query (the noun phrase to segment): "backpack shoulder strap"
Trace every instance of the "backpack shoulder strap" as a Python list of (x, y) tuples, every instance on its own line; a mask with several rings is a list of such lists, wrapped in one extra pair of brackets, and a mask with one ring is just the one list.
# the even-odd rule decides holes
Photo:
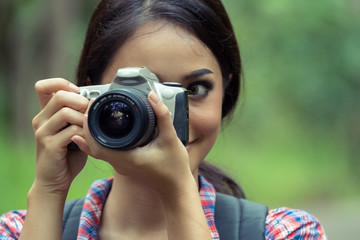
[(66, 202), (65, 204), (63, 218), (63, 233), (62, 240), (73, 240), (77, 239), (78, 230), (80, 219), (80, 217), (83, 206), (86, 197), (82, 197), (84, 198), (74, 199)]
[[(238, 199), (232, 196), (219, 193), (216, 193), (215, 216), (215, 223), (221, 240), (251, 240), (264, 239), (265, 229), (265, 224), (268, 208), (264, 205), (246, 200), (242, 199)], [(68, 201), (67, 201), (64, 208), (63, 223), (63, 233), (62, 240), (73, 240), (77, 238), (80, 217), (85, 198), (85, 197)]]
[(247, 200), (243, 199), (238, 199), (232, 196), (220, 193), (216, 193), (215, 216), (215, 224), (219, 233), (221, 240), (233, 240), (237, 239), (244, 240), (250, 240), (265, 239), (265, 222), (268, 210), (268, 208), (264, 205)]

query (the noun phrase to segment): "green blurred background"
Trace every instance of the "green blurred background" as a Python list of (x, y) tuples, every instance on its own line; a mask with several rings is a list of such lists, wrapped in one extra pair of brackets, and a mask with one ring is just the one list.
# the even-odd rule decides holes
[[(241, 183), (249, 199), (261, 202), (272, 208), (282, 206), (305, 209), (316, 215), (325, 226), (329, 239), (357, 239), (358, 216), (360, 212), (360, 158), (360, 106), (360, 0), (341, 1), (337, 0), (297, 1), (273, 0), (224, 0), (234, 25), (241, 51), (245, 73), (245, 89), (239, 106), (232, 121), (226, 125), (208, 159), (223, 168)], [(53, 77), (61, 77), (73, 80), (87, 24), (98, 0), (1, 0), (0, 6), (0, 189), (2, 196), (0, 202), (0, 214), (13, 209), (26, 208), (26, 195), (34, 177), (35, 149), (31, 121), (39, 110), (33, 86), (36, 80)], [(94, 179), (111, 176), (112, 168), (101, 162), (91, 158), (85, 169), (75, 181), (69, 193), (69, 199), (83, 196)]]

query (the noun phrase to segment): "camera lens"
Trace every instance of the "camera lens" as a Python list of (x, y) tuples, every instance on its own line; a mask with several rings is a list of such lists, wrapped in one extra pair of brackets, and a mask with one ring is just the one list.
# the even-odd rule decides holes
[(123, 137), (129, 134), (133, 126), (133, 116), (130, 109), (128, 105), (122, 102), (114, 101), (115, 102), (110, 102), (104, 105), (102, 110), (100, 110), (99, 125), (103, 133), (112, 138), (116, 138)]
[(154, 112), (147, 99), (147, 94), (137, 89), (120, 89), (107, 92), (95, 99), (89, 110), (88, 123), (89, 129), (94, 139), (102, 145), (106, 147), (123, 150), (145, 145), (152, 139), (156, 131), (156, 120)]

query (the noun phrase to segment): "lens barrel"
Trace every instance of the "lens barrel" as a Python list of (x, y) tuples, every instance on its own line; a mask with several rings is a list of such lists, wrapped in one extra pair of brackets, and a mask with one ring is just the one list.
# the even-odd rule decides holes
[(115, 149), (124, 150), (145, 145), (152, 139), (156, 131), (156, 118), (152, 108), (147, 99), (147, 95), (142, 91), (135, 89), (122, 89), (109, 91), (95, 99), (89, 110), (88, 123), (90, 132), (97, 142), (106, 147)]

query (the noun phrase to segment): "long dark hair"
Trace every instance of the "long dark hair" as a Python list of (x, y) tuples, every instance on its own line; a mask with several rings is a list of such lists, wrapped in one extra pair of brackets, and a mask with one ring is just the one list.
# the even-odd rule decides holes
[[(102, 74), (114, 55), (124, 42), (130, 38), (136, 31), (141, 26), (151, 21), (161, 20), (181, 27), (193, 34), (205, 44), (212, 52), (219, 64), (222, 72), (224, 91), (224, 95), (222, 107), (222, 118), (230, 116), (234, 109), (240, 92), (242, 70), (239, 50), (231, 22), (220, 0), (109, 0), (102, 0), (98, 5), (91, 18), (77, 72), (77, 84), (81, 86), (89, 84), (100, 84)], [(219, 169), (207, 163), (203, 163), (200, 167), (200, 171), (209, 181), (213, 183), (217, 191), (226, 193), (240, 197), (244, 197), (242, 190), (234, 181)]]

